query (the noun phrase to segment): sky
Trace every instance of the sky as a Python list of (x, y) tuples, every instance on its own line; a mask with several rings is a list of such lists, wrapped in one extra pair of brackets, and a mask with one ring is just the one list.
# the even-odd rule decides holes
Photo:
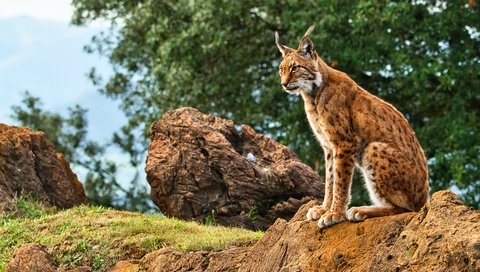
[(41, 0), (43, 1), (35, 0), (0, 0), (0, 18), (12, 18), (21, 16), (25, 16), (41, 20), (53, 21), (63, 23), (68, 23), (73, 12), (73, 10), (70, 5), (70, 1), (66, 0)]
[[(110, 75), (111, 69), (106, 58), (95, 55), (91, 55), (84, 52), (83, 47), (89, 43), (92, 36), (107, 28), (106, 24), (98, 23), (80, 28), (69, 24), (73, 11), (69, 0), (0, 0), (0, 122), (18, 126), (10, 117), (12, 105), (21, 105), (22, 93), (27, 90), (34, 96), (40, 98), (46, 110), (63, 114), (67, 113), (67, 108), (78, 104), (87, 109), (88, 129), (88, 138), (102, 143), (110, 141), (113, 132), (119, 129), (126, 122), (126, 118), (118, 108), (118, 103), (102, 96), (87, 78), (86, 73), (94, 66), (103, 77)], [(109, 152), (108, 157), (121, 163), (125, 163), (129, 160), (117, 150), (113, 149)]]
[(84, 46), (88, 44), (92, 36), (101, 31), (105, 26), (98, 25), (83, 27), (78, 27), (68, 24), (74, 11), (67, 0), (44, 0), (40, 1), (30, 0), (0, 0), (0, 57), (0, 122), (15, 124), (10, 118), (12, 105), (18, 105), (21, 101), (22, 93), (27, 90), (33, 95), (41, 98), (46, 110), (63, 113), (67, 113), (67, 108), (77, 104), (89, 109), (88, 114), (90, 137), (95, 140), (107, 140), (113, 131), (126, 121), (116, 103), (100, 95), (89, 81), (85, 74), (94, 66), (101, 74), (108, 75), (111, 69), (106, 59), (99, 56), (86, 54), (83, 50)]

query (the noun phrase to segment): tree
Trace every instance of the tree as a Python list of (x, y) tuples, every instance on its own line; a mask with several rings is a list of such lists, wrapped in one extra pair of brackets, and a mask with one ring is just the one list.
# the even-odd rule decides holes
[[(143, 211), (149, 210), (152, 208), (148, 201), (149, 200), (147, 189), (138, 185), (138, 175), (131, 181), (131, 188), (125, 189), (117, 182), (117, 166), (115, 162), (104, 158), (107, 146), (99, 144), (87, 139), (87, 121), (85, 115), (87, 111), (78, 105), (68, 109), (69, 113), (68, 117), (64, 117), (59, 114), (42, 110), (42, 103), (39, 98), (33, 97), (28, 91), (24, 93), (24, 98), (21, 105), (12, 107), (13, 113), (11, 117), (22, 125), (44, 132), (46, 136), (52, 143), (57, 151), (63, 153), (64, 157), (75, 167), (80, 168), (86, 171), (85, 187), (86, 193), (90, 203), (98, 205), (113, 207), (120, 209)], [(124, 196), (119, 195), (120, 191)]]
[[(321, 150), (310, 131), (299, 99), (282, 93), (278, 81), (277, 68), (280, 56), (273, 42), (273, 31), (279, 31), (283, 43), (295, 45), (309, 25), (316, 24), (316, 30), (311, 36), (319, 53), (331, 66), (346, 72), (362, 86), (397, 106), (405, 115), (416, 132), (428, 158), (432, 190), (454, 187), (460, 192), (467, 203), (478, 206), (480, 195), (480, 147), (479, 142), (480, 94), (478, 90), (480, 78), (480, 31), (479, 8), (475, 1), (413, 1), (278, 1), (236, 1), (92, 0), (72, 0), (75, 10), (72, 22), (78, 26), (99, 19), (111, 21), (111, 31), (94, 37), (85, 50), (108, 57), (116, 73), (105, 81), (93, 69), (90, 75), (92, 80), (106, 96), (123, 101), (121, 107), (130, 120), (115, 137), (115, 142), (132, 156), (133, 161), (140, 159), (145, 152), (149, 125), (166, 111), (181, 106), (194, 106), (205, 112), (209, 112), (233, 119), (239, 123), (247, 123), (294, 149), (304, 161), (313, 166), (322, 158)], [(357, 203), (365, 200), (365, 193), (355, 194)]]

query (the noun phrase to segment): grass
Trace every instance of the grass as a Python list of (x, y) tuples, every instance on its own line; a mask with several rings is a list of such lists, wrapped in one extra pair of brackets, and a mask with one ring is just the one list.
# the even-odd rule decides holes
[(69, 269), (84, 265), (91, 267), (94, 271), (104, 271), (122, 259), (137, 259), (149, 252), (165, 247), (169, 247), (183, 251), (214, 251), (233, 246), (240, 246), (260, 239), (263, 233), (250, 231), (243, 229), (201, 225), (193, 222), (187, 222), (156, 215), (148, 215), (92, 206), (81, 206), (67, 210), (59, 211), (43, 208), (39, 203), (27, 198), (18, 198), (15, 202), (16, 211), (0, 215), (0, 271), (4, 271), (12, 256), (13, 250), (24, 244), (34, 242), (46, 245), (54, 258), (56, 265)]

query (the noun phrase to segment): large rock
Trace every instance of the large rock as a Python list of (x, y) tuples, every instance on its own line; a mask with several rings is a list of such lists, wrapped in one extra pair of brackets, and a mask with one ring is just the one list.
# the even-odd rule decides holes
[(316, 222), (305, 222), (304, 218), (308, 208), (316, 203), (312, 202), (302, 207), (290, 222), (280, 219), (269, 229), (265, 235), (253, 248), (239, 271), (480, 271), (480, 212), (464, 205), (456, 195), (448, 191), (443, 191), (434, 194), (430, 203), (418, 213), (408, 213), (392, 216), (369, 219), (362, 223), (345, 222), (322, 230), (318, 229)]
[(67, 208), (88, 202), (83, 188), (76, 176), (71, 170), (69, 164), (63, 157), (64, 156), (55, 151), (53, 146), (48, 140), (42, 132), (37, 132), (27, 128), (11, 126), (0, 124), (0, 212), (10, 209), (10, 201), (16, 196), (23, 194), (29, 194), (43, 203), (48, 206), (53, 205), (63, 208)]
[(155, 204), (168, 215), (184, 219), (202, 220), (207, 216), (219, 224), (265, 229), (278, 217), (290, 218), (300, 206), (313, 198), (323, 198), (323, 184), (317, 173), (300, 161), (290, 149), (261, 134), (257, 134), (252, 128), (246, 125), (237, 128), (232, 121), (201, 113), (194, 108), (181, 108), (164, 114), (161, 120), (152, 124), (150, 142), (146, 165), (147, 179), (151, 186), (151, 196)]

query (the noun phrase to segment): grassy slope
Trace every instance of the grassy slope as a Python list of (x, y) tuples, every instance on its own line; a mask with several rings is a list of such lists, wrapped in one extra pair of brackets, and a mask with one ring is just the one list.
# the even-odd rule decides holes
[(110, 267), (120, 259), (131, 258), (138, 258), (151, 251), (167, 246), (186, 251), (207, 250), (220, 250), (230, 246), (242, 245), (259, 239), (264, 233), (241, 229), (200, 225), (196, 223), (167, 218), (156, 215), (150, 215), (114, 210), (101, 207), (94, 207), (82, 206), (58, 212), (42, 208), (38, 203), (24, 199), (16, 199), (16, 212), (0, 215), (0, 271), (4, 271), (14, 249), (26, 243), (37, 242), (46, 245), (52, 254), (57, 265), (66, 268), (71, 268), (83, 265), (102, 271)]

